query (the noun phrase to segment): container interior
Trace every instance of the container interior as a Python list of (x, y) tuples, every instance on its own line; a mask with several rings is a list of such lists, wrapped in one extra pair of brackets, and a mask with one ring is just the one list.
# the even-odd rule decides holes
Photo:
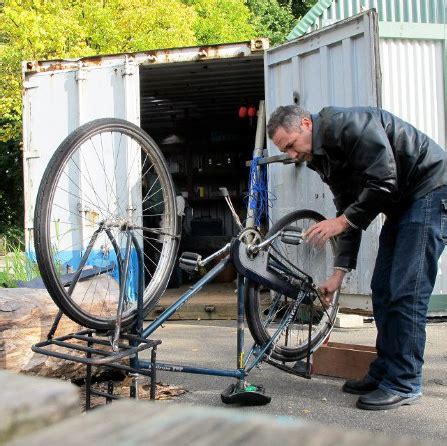
[(140, 112), (141, 126), (157, 143), (164, 154), (174, 181), (177, 195), (183, 195), (186, 204), (180, 251), (193, 251), (206, 256), (223, 246), (238, 230), (218, 187), (226, 187), (241, 219), (245, 219), (249, 169), (245, 163), (252, 158), (255, 141), (257, 116), (250, 116), (264, 97), (264, 79), (263, 54), (254, 56), (154, 65), (140, 65)]

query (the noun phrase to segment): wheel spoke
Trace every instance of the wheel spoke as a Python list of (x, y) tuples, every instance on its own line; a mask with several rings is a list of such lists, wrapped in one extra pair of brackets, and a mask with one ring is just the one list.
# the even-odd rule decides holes
[[(100, 119), (97, 127), (87, 124), (77, 130), (56, 149), (61, 154), (53, 159), (44, 176), (48, 177), (39, 190), (38, 199), (42, 209), (37, 209), (40, 219), (36, 233), (39, 262), (47, 263), (45, 281), (46, 285), (57, 282), (58, 286), (49, 286), (53, 298), (69, 317), (86, 327), (102, 329), (113, 329), (117, 314), (122, 314), (123, 327), (131, 324), (136, 314), (136, 304), (140, 278), (143, 272), (143, 306), (146, 312), (154, 305), (165, 287), (174, 264), (179, 240), (175, 196), (167, 166), (159, 151), (138, 128), (122, 120), (111, 119), (106, 126)], [(130, 227), (134, 234), (131, 241), (125, 236)], [(72, 280), (69, 287), (62, 286), (66, 280)], [(65, 275), (74, 270), (73, 276)], [(121, 300), (122, 310), (117, 308)], [(124, 267), (128, 263), (127, 275)]]
[[(288, 244), (279, 237), (274, 240), (269, 250), (271, 270), (295, 280), (294, 285), (302, 290), (302, 300), (293, 299), (259, 286), (252, 284), (248, 296), (247, 319), (253, 336), (258, 344), (262, 345), (274, 335), (272, 357), (284, 361), (295, 361), (306, 356), (308, 345), (313, 351), (324, 339), (330, 330), (335, 319), (338, 307), (338, 292), (332, 306), (326, 308), (313, 286), (322, 282), (328, 272), (328, 259), (333, 260), (333, 242), (329, 243), (322, 249), (315, 249), (311, 244), (303, 242), (297, 245)], [(310, 211), (298, 211), (285, 217), (272, 227), (267, 237), (287, 226), (294, 226), (305, 230), (318, 221), (318, 215)], [(278, 329), (294, 311), (292, 319), (279, 334)], [(311, 333), (309, 340), (309, 329)]]

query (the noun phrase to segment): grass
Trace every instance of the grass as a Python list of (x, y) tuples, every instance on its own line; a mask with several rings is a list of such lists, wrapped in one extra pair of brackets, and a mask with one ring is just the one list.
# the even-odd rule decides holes
[(24, 251), (25, 248), (23, 240), (23, 235), (18, 231), (11, 231), (8, 233), (0, 236), (0, 255), (4, 255), (4, 270), (0, 272), (0, 287), (14, 288), (18, 286), (17, 281), (28, 281), (40, 276), (37, 263), (28, 257)]

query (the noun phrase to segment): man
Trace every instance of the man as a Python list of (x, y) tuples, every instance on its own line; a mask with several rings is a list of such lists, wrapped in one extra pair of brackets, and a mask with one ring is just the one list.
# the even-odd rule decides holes
[(314, 116), (297, 106), (280, 107), (272, 114), (267, 127), (269, 136), (280, 151), (299, 161), (306, 161), (308, 167), (316, 171), (332, 190), (338, 216), (313, 225), (306, 233), (307, 241), (320, 244), (337, 235), (337, 246), (333, 274), (320, 287), (326, 301), (330, 301), (335, 291), (341, 286), (345, 273), (355, 267), (362, 232), (380, 212), (387, 216), (380, 235), (379, 248), (371, 285), (374, 316), (378, 332), (376, 343), (378, 356), (363, 379), (347, 381), (342, 388), (346, 392), (360, 395), (356, 407), (371, 410), (391, 409), (416, 402), (421, 395), (423, 357), (425, 344), (425, 327), (428, 302), (435, 283), (438, 261), (447, 240), (447, 160), (445, 151), (431, 139), (408, 123), (381, 109), (369, 107), (341, 108), (328, 106)]

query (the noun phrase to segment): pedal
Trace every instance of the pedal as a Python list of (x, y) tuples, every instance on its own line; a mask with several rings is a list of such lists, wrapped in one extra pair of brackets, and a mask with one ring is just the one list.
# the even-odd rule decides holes
[(303, 232), (302, 228), (297, 227), (293, 226), (287, 226), (282, 230), (281, 235), (281, 241), (284, 243), (292, 245), (298, 245), (302, 243), (304, 239), (303, 238)]
[(235, 404), (256, 406), (260, 405), (264, 405), (269, 404), (271, 400), (270, 396), (265, 395), (265, 390), (263, 386), (259, 386), (247, 384), (245, 384), (241, 387), (232, 383), (231, 385), (224, 390), (221, 394), (221, 399), (223, 403), (228, 404)]
[(194, 273), (199, 272), (200, 265), (201, 259), (202, 261), (202, 256), (196, 253), (188, 252), (183, 252), (179, 259), (179, 267), (186, 272), (190, 274)]

